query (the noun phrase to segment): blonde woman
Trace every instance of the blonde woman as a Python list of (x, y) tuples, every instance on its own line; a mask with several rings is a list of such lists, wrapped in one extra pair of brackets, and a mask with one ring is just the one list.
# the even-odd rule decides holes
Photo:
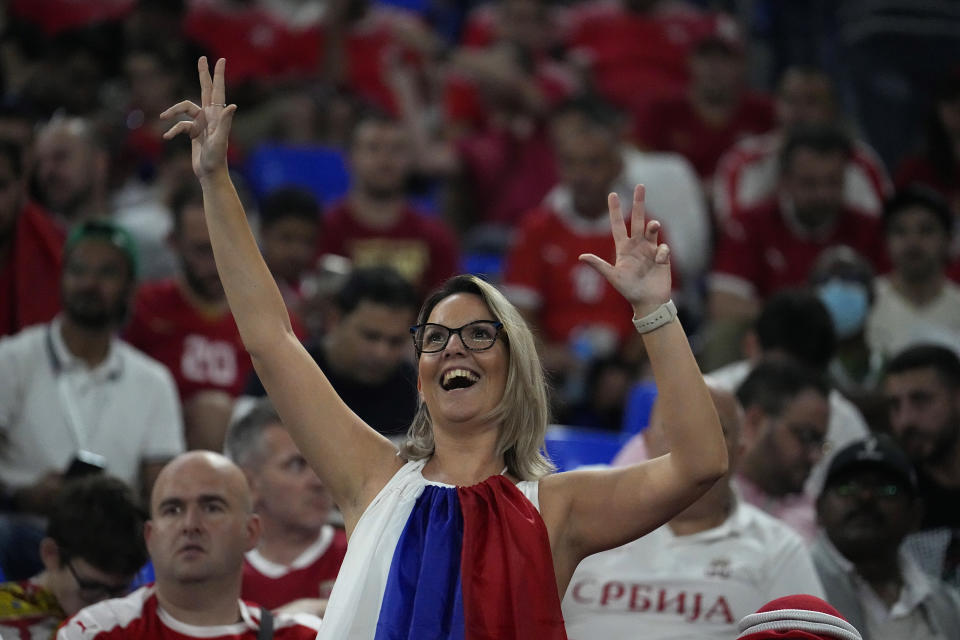
[(634, 191), (629, 234), (616, 195), (608, 200), (617, 260), (612, 265), (592, 254), (580, 258), (601, 273), (631, 303), (651, 361), (670, 430), (671, 454), (622, 469), (551, 473), (551, 464), (541, 453), (547, 421), (546, 389), (531, 333), (510, 303), (493, 287), (470, 275), (453, 279), (426, 302), (412, 335), (418, 358), (419, 411), (401, 452), (358, 418), (343, 403), (294, 335), (281, 297), (259, 253), (227, 170), (227, 140), (236, 106), (225, 102), (223, 59), (211, 75), (204, 57), (199, 62), (201, 104), (184, 101), (168, 109), (162, 117), (180, 119), (165, 135), (189, 134), (193, 144), (193, 168), (202, 185), (207, 222), (220, 276), (245, 345), (274, 404), (301, 451), (331, 491), (344, 516), (350, 546), (328, 606), (320, 639), (428, 638), (565, 639), (559, 603), (576, 565), (587, 555), (624, 544), (661, 525), (700, 496), (727, 469), (726, 451), (719, 421), (672, 305), (668, 247), (657, 242), (659, 223), (645, 220), (643, 187)]

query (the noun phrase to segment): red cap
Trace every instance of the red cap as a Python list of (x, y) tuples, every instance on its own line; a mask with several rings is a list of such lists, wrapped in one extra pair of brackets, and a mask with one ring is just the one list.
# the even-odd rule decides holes
[(782, 597), (771, 601), (759, 609), (756, 613), (745, 616), (739, 623), (740, 634), (736, 640), (863, 640), (861, 634), (832, 606), (816, 596), (802, 594)]

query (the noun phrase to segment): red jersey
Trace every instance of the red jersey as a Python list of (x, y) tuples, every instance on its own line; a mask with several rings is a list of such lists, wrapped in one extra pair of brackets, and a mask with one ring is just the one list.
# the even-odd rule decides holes
[(233, 396), (240, 394), (252, 368), (252, 362), (242, 343), (235, 321), (227, 308), (213, 316), (197, 308), (186, 298), (178, 281), (173, 279), (144, 284), (138, 290), (131, 319), (125, 337), (129, 343), (164, 364), (172, 372), (183, 401), (202, 390), (222, 390)]
[(612, 103), (634, 113), (644, 110), (653, 99), (682, 92), (688, 84), (688, 59), (695, 43), (714, 29), (719, 15), (688, 8), (637, 13), (624, 8), (620, 2), (593, 2), (584, 4), (572, 10), (567, 45), (573, 55), (587, 61), (598, 93)]
[[(445, 114), (448, 121), (463, 124), (475, 129), (482, 129), (487, 126), (489, 114), (480, 88), (468, 77), (454, 73), (446, 77), (443, 97)], [(551, 107), (578, 90), (578, 83), (569, 66), (550, 58), (549, 50), (557, 46), (559, 42), (544, 43), (544, 49), (532, 53), (531, 81), (536, 85)], [(496, 45), (502, 32), (500, 13), (495, 5), (483, 3), (469, 13), (460, 44), (467, 49), (483, 49)], [(556, 12), (548, 8), (548, 20), (553, 27), (550, 32), (559, 32)]]
[(508, 130), (491, 128), (458, 140), (457, 148), (479, 221), (514, 227), (526, 212), (539, 205), (558, 179), (553, 150), (544, 127), (539, 127), (524, 138)]
[[(475, 82), (463, 75), (451, 74), (446, 77), (443, 96), (446, 119), (452, 123), (462, 124), (472, 129), (482, 129), (489, 124), (490, 114), (482, 92)], [(562, 65), (543, 57), (536, 64), (530, 79), (538, 88), (550, 107), (556, 106), (564, 99), (572, 95), (576, 88), (576, 81), (572, 74)]]
[(354, 216), (348, 201), (344, 200), (325, 213), (319, 245), (319, 253), (340, 255), (351, 259), (356, 267), (387, 265), (394, 268), (423, 292), (431, 290), (456, 273), (459, 266), (459, 252), (456, 238), (447, 225), (437, 219), (431, 218), (407, 206), (396, 222), (389, 228), (381, 229), (368, 226)]
[[(764, 203), (775, 197), (779, 172), (779, 154), (783, 140), (778, 132), (759, 136), (753, 136), (742, 140), (724, 154), (718, 162), (713, 180), (713, 203), (714, 211), (720, 221)], [(858, 140), (852, 147), (852, 153), (847, 162), (844, 179), (844, 201), (847, 206), (877, 216), (881, 215), (884, 202), (892, 190), (892, 185), (881, 160), (871, 148)]]
[(65, 234), (63, 230), (39, 205), (28, 201), (19, 212), (11, 238), (12, 246), (6, 261), (0, 264), (0, 336), (14, 334), (26, 326), (50, 321), (60, 310), (60, 281)]
[[(238, 601), (241, 621), (232, 624), (213, 626), (198, 626), (184, 623), (174, 618), (159, 606), (154, 585), (142, 587), (124, 598), (110, 599), (84, 608), (64, 623), (57, 635), (57, 640), (125, 640), (131, 638), (142, 640), (257, 640), (261, 613), (260, 606)], [(274, 640), (314, 640), (320, 628), (320, 619), (309, 615), (288, 616), (284, 615), (274, 615)]]
[(279, 565), (266, 559), (255, 549), (247, 553), (244, 562), (242, 592), (242, 599), (257, 602), (271, 610), (301, 598), (328, 598), (347, 550), (347, 540), (344, 531), (325, 524), (316, 541), (288, 566)]
[[(269, 82), (286, 77), (310, 78), (320, 70), (328, 36), (326, 27), (319, 20), (301, 25), (291, 25), (260, 6), (225, 9), (216, 2), (191, 2), (184, 26), (185, 34), (211, 51), (215, 57), (227, 57), (227, 84), (238, 84), (252, 80)], [(392, 91), (386, 81), (389, 77), (389, 62), (395, 53), (408, 62), (418, 63), (417, 56), (396, 35), (403, 27), (402, 22), (417, 20), (412, 13), (388, 7), (372, 6), (360, 21), (346, 26), (347, 32), (344, 41), (344, 83), (365, 101), (391, 112), (395, 112), (395, 102)]]
[(183, 26), (184, 35), (211, 52), (214, 59), (221, 57), (227, 58), (226, 83), (235, 86), (254, 79), (266, 80), (287, 76), (306, 76), (318, 68), (321, 48), (321, 29), (317, 23), (295, 28), (287, 25), (267, 11), (257, 6), (225, 8), (220, 2), (190, 2)]
[(774, 127), (773, 103), (767, 96), (746, 92), (729, 120), (725, 123), (717, 125), (704, 121), (694, 109), (688, 97), (683, 94), (655, 101), (646, 112), (638, 114), (635, 123), (635, 139), (639, 146), (653, 150), (678, 152), (689, 160), (701, 178), (711, 178), (721, 156), (740, 139), (748, 135), (763, 133)]
[(790, 220), (779, 205), (769, 204), (748, 211), (728, 222), (719, 241), (714, 261), (712, 283), (715, 288), (723, 288), (744, 296), (755, 296), (763, 299), (783, 288), (803, 285), (806, 281), (809, 269), (821, 251), (837, 244), (848, 245), (869, 259), (880, 273), (885, 265), (880, 219), (849, 208), (844, 209), (833, 227), (823, 233), (801, 235), (797, 223)]
[(357, 23), (350, 25), (345, 43), (344, 62), (346, 66), (344, 80), (350, 90), (365, 101), (391, 113), (397, 114), (397, 106), (393, 91), (388, 82), (391, 75), (391, 59), (401, 58), (405, 64), (417, 69), (423, 65), (420, 55), (403, 42), (398, 33), (421, 27), (415, 14), (395, 8), (371, 3), (366, 15)]
[(615, 247), (610, 231), (609, 219), (605, 216), (589, 220), (543, 206), (528, 213), (521, 222), (515, 243), (507, 255), (504, 284), (511, 298), (522, 305), (536, 308), (543, 335), (547, 341), (565, 343), (570, 341), (578, 330), (599, 327), (613, 332), (622, 340), (634, 331), (631, 320), (632, 310), (628, 302), (596, 271), (578, 258), (581, 253), (593, 253), (606, 260), (614, 261)]

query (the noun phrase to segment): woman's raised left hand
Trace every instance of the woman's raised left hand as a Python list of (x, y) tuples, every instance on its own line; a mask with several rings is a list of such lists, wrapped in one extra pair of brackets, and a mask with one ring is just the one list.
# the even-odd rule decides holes
[(645, 201), (645, 187), (637, 184), (634, 191), (629, 234), (622, 212), (620, 199), (614, 192), (607, 196), (611, 226), (616, 249), (616, 256), (614, 265), (593, 254), (584, 254), (578, 257), (602, 274), (633, 307), (636, 317), (643, 317), (670, 299), (671, 289), (670, 251), (667, 244), (657, 242), (661, 226), (657, 220), (646, 221)]

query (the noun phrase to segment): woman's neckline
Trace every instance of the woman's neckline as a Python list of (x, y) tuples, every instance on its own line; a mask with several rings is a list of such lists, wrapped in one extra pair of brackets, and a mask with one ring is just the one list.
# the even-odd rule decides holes
[(508, 470), (507, 466), (504, 467), (499, 474), (494, 474), (480, 481), (470, 485), (455, 485), (427, 478), (423, 473), (423, 471), (430, 458), (420, 461), (422, 462), (417, 471), (423, 480), (429, 485), (431, 485), (446, 488), (460, 488), (476, 486), (485, 482), (491, 478), (499, 476), (502, 476), (513, 484), (518, 484), (505, 474)]

